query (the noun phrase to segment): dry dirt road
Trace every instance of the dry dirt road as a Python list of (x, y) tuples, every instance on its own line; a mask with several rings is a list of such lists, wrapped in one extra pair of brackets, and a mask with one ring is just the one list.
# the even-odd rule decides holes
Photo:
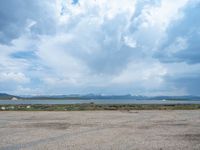
[(142, 111), (85, 111), (63, 112), (25, 112), (21, 111), (17, 112), (0, 112), (0, 150), (200, 150), (200, 110), (168, 111), (160, 111), (156, 110), (150, 111)]

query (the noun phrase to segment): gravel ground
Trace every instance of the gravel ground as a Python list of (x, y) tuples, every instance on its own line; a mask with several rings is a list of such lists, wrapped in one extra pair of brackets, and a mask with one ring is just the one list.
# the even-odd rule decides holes
[(80, 150), (200, 150), (200, 110), (162, 111), (157, 110), (149, 111), (142, 111), (84, 111), (62, 112), (25, 112), (21, 111), (11, 112), (0, 112), (0, 150)]

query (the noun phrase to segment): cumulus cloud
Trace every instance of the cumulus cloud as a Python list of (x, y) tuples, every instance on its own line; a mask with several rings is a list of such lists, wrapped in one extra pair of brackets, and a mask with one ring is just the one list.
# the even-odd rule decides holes
[(24, 74), (19, 72), (19, 73), (10, 72), (4, 73), (6, 72), (0, 74), (0, 82), (11, 81), (11, 82), (15, 81), (13, 82), (18, 82), (23, 83), (24, 82), (28, 82), (29, 80)]
[[(57, 93), (61, 94), (78, 93), (90, 93), (125, 94), (129, 93), (133, 94), (160, 95), (170, 95), (199, 94), (196, 89), (199, 78), (199, 46), (198, 42), (200, 33), (198, 12), (200, 5), (198, 0), (178, 0), (175, 2), (171, 0), (147, 0), (143, 1), (135, 0), (118, 0), (114, 1), (98, 0), (82, 0), (78, 1), (64, 0), (48, 0), (44, 1), (34, 0), (26, 1), (24, 0), (8, 1), (0, 1), (0, 79), (2, 91), (13, 92), (20, 94), (24, 92), (35, 94)], [(181, 81), (186, 81), (183, 85)], [(189, 80), (195, 81), (190, 83)]]

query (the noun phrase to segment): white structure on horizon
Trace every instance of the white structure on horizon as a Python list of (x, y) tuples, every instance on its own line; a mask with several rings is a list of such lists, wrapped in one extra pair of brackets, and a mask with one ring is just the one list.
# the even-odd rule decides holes
[(11, 100), (18, 100), (18, 98), (14, 97), (13, 96)]

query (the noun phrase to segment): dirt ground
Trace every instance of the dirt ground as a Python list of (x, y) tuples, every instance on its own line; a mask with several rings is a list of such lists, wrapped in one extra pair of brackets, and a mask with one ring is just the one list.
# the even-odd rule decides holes
[(139, 110), (141, 111), (93, 111), (49, 112), (45, 111), (35, 112), (16, 111), (10, 112), (0, 112), (0, 150), (77, 150), (200, 150), (200, 110), (187, 110), (161, 111), (157, 110), (147, 111)]

